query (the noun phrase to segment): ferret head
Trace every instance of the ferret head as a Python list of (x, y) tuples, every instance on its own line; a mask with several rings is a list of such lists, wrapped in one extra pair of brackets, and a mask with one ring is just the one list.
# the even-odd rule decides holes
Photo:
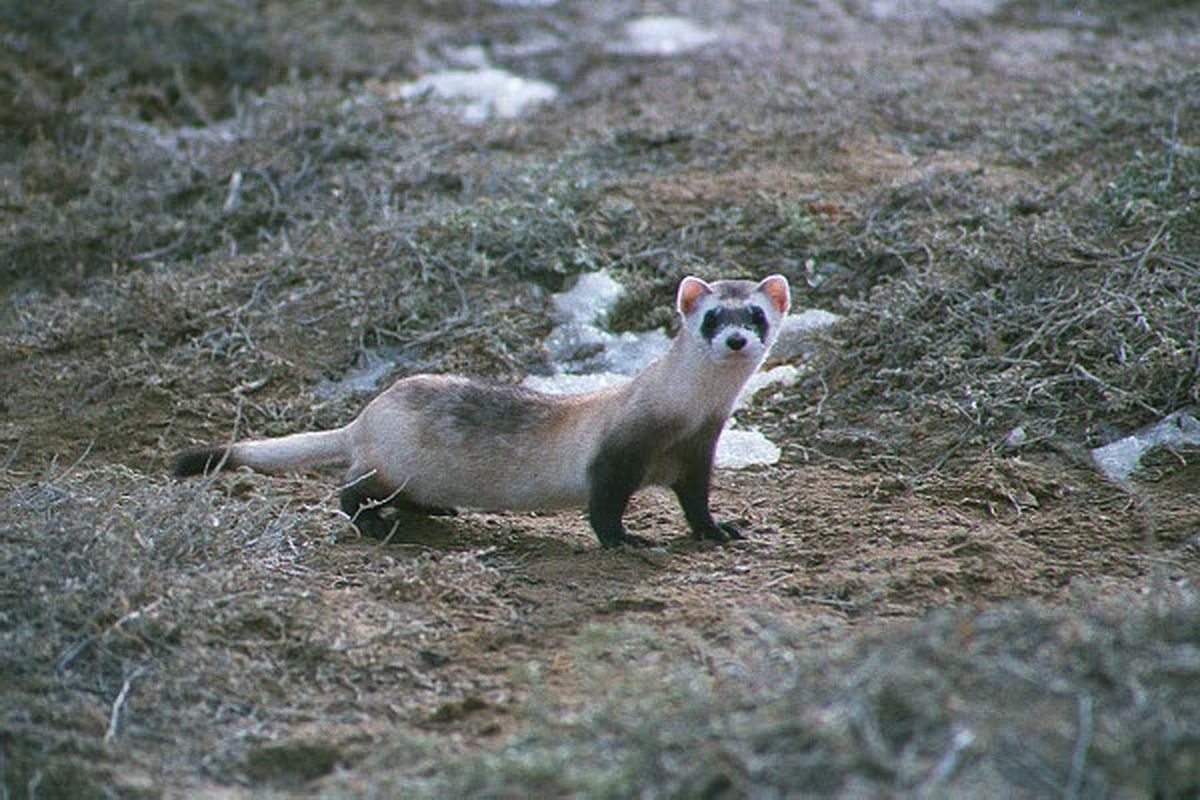
[(677, 308), (682, 317), (684, 331), (716, 361), (734, 363), (750, 361), (756, 364), (763, 358), (776, 337), (780, 326), (790, 306), (790, 295), (787, 281), (782, 275), (773, 275), (757, 283), (745, 280), (722, 280), (710, 284), (691, 276), (684, 278), (677, 292)]

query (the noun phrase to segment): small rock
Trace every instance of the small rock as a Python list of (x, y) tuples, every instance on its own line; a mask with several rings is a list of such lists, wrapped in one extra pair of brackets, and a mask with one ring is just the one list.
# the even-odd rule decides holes
[(1158, 447), (1168, 447), (1175, 448), (1200, 444), (1200, 408), (1192, 406), (1178, 410), (1128, 436), (1103, 446), (1092, 449), (1091, 453), (1094, 467), (1116, 484), (1125, 484), (1133, 472), (1138, 469), (1142, 456), (1148, 451)]
[(1009, 431), (1004, 440), (1004, 446), (1009, 449), (1017, 449), (1026, 443), (1027, 439), (1027, 435), (1023, 427), (1019, 426)]

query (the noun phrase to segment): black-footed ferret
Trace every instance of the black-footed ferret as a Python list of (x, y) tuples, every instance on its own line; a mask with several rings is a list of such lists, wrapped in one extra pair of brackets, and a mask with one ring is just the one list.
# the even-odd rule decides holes
[(621, 519), (631, 496), (647, 484), (669, 486), (677, 496), (693, 534), (702, 539), (721, 541), (743, 537), (735, 525), (715, 521), (709, 509), (709, 489), (715, 446), (740, 391), (764, 359), (791, 304), (786, 278), (775, 274), (761, 281), (723, 280), (709, 284), (695, 277), (684, 278), (677, 291), (677, 307), (683, 326), (666, 353), (626, 383), (579, 395), (551, 395), (514, 385), (482, 382), (451, 376), (419, 375), (400, 379), (371, 402), (351, 423), (338, 429), (186, 450), (175, 460), (174, 475), (182, 477), (241, 465), (272, 474), (339, 464), (348, 467), (340, 506), (362, 533), (383, 539), (394, 526), (379, 514), (384, 506), (425, 513), (458, 508), (521, 511), (584, 506), (602, 547), (648, 543), (626, 532)]

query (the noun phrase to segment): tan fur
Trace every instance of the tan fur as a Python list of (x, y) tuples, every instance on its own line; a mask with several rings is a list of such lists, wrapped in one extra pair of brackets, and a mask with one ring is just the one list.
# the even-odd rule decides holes
[(230, 458), (234, 466), (246, 466), (261, 472), (276, 474), (298, 471), (320, 467), (349, 464), (347, 433), (351, 425), (329, 431), (295, 434), (274, 439), (247, 441), (234, 444), (230, 449)]
[(549, 419), (517, 432), (494, 432), (488, 435), (415, 408), (410, 396), (415, 384), (453, 386), (463, 378), (421, 376), (399, 381), (369, 405), (348, 430), (350, 446), (356, 457), (350, 469), (351, 476), (374, 471), (386, 486), (400, 489), (416, 503), (433, 506), (521, 510), (570, 506), (586, 496), (586, 485), (580, 480), (587, 466), (580, 449), (571, 443), (594, 425), (595, 401), (586, 397), (545, 397), (544, 402), (556, 412)]

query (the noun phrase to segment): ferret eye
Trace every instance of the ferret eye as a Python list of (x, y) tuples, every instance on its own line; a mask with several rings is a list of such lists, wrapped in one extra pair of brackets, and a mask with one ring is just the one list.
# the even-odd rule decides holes
[(761, 307), (757, 306), (751, 306), (750, 313), (752, 322), (756, 325), (766, 324), (767, 320), (765, 313)]
[(716, 309), (711, 309), (705, 313), (702, 320), (700, 330), (702, 335), (707, 339), (711, 339), (718, 327), (719, 323), (719, 318)]

